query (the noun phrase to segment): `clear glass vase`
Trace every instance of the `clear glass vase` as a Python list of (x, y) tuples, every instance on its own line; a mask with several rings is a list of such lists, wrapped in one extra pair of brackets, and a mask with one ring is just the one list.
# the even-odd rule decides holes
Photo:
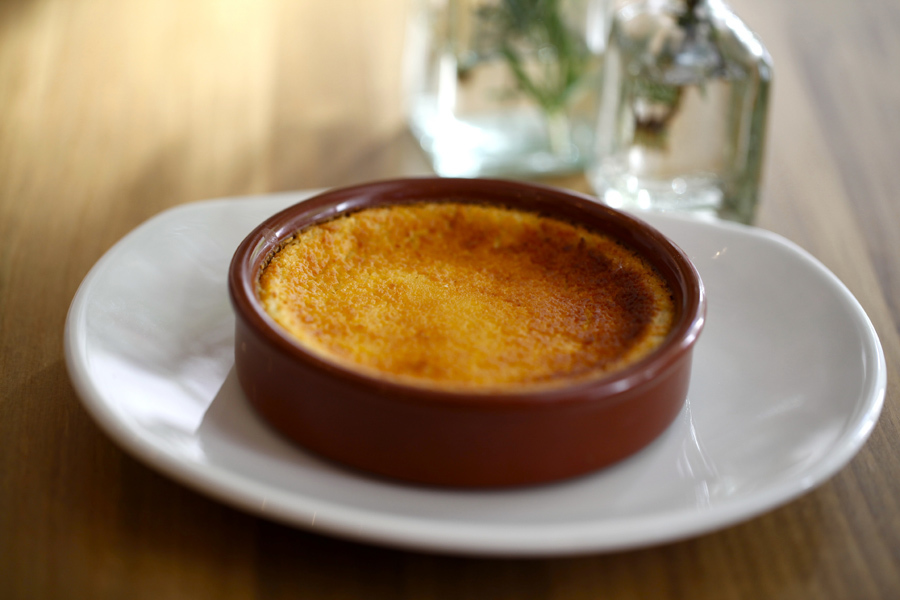
[(772, 76), (771, 59), (760, 41), (724, 3), (718, 0), (647, 0), (624, 6), (613, 18), (605, 65), (594, 161), (588, 176), (600, 199), (613, 207), (701, 213), (746, 223), (753, 221), (757, 205), (764, 148), (769, 88)]
[(608, 29), (610, 0), (417, 0), (409, 24), (406, 47), (406, 88), (410, 128), (429, 157), (436, 172), (444, 176), (522, 176), (559, 174), (583, 170), (589, 157), (596, 123), (599, 77)]

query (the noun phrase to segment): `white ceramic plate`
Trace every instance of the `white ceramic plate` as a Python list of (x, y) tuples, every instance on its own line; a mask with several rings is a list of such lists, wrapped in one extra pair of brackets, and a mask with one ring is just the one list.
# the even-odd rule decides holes
[(697, 347), (689, 400), (678, 419), (657, 441), (630, 459), (592, 475), (559, 484), (507, 491), (459, 491), (414, 487), (363, 476), (317, 458), (272, 433), (249, 408), (233, 374), (233, 318), (226, 290), (226, 272), (233, 251), (245, 235), (267, 216), (311, 194), (293, 194), (203, 202), (174, 208), (146, 222), (114, 246), (88, 274), (73, 300), (66, 325), (66, 357), (71, 378), (88, 412), (114, 440), (133, 455), (184, 484), (248, 512), (324, 534), (411, 549), (475, 555), (544, 556), (620, 550), (692, 536), (739, 522), (780, 505), (820, 484), (845, 465), (864, 443), (880, 413), (887, 379), (883, 352), (869, 319), (849, 291), (813, 257), (786, 240), (762, 230), (652, 215), (645, 217), (685, 249), (699, 269), (708, 293), (708, 321)]

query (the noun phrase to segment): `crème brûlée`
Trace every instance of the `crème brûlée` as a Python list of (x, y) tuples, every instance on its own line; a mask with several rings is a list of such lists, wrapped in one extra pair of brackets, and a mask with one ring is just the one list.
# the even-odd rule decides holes
[(553, 386), (602, 377), (631, 365), (657, 348), (669, 333), (675, 314), (671, 290), (662, 277), (643, 257), (611, 237), (563, 221), (515, 209), (475, 204), (435, 202), (364, 209), (302, 230), (280, 247), (261, 271), (257, 292), (265, 311), (302, 346), (319, 357), (372, 376), (402, 383), (448, 389), (520, 390), (525, 386)]

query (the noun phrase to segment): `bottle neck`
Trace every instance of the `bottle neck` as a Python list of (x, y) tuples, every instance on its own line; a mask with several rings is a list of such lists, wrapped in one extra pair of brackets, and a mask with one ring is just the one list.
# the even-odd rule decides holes
[(682, 0), (683, 3), (688, 11), (694, 11), (694, 10), (708, 6), (709, 2), (708, 0)]
[(679, 15), (677, 20), (679, 25), (687, 29), (691, 29), (698, 23), (704, 22), (708, 20), (710, 13), (710, 4), (709, 0), (676, 0), (676, 4), (679, 8), (675, 12)]

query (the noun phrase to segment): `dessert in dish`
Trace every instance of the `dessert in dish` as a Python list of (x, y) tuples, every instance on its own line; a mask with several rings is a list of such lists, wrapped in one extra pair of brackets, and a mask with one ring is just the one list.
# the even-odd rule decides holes
[(364, 209), (302, 229), (284, 243), (265, 265), (259, 280), (258, 295), (267, 313), (305, 347), (321, 357), (368, 374), (408, 384), (448, 388), (504, 390), (532, 386), (552, 386), (601, 377), (635, 363), (658, 347), (670, 332), (675, 312), (671, 290), (664, 279), (643, 257), (614, 238), (567, 222), (519, 209), (454, 202), (429, 202)]
[(637, 452), (659, 436), (676, 419), (688, 393), (693, 347), (703, 327), (706, 303), (701, 280), (687, 256), (659, 232), (638, 219), (571, 192), (522, 182), (480, 179), (414, 178), (373, 182), (328, 191), (287, 208), (260, 223), (236, 249), (229, 271), (229, 290), (235, 313), (235, 372), (249, 403), (273, 428), (313, 453), (364, 473), (425, 485), (489, 487), (543, 483), (587, 473)]

